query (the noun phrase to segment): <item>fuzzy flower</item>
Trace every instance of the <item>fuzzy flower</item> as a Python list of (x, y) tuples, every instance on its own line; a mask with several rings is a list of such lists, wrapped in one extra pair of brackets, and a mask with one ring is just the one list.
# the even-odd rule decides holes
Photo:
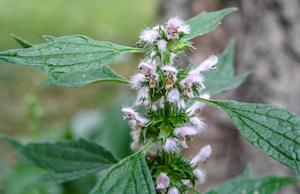
[(198, 130), (193, 127), (188, 126), (184, 126), (182, 127), (176, 128), (174, 132), (175, 132), (175, 135), (179, 137), (194, 136), (198, 134)]
[(146, 81), (146, 78), (144, 74), (139, 73), (135, 75), (131, 78), (130, 82), (133, 89), (139, 89), (143, 86)]
[(168, 194), (180, 194), (180, 191), (175, 187), (170, 188), (167, 193)]
[(185, 109), (186, 107), (185, 101), (182, 99), (180, 99), (177, 103), (177, 107), (180, 109)]
[(181, 80), (180, 84), (184, 91), (185, 95), (189, 97), (190, 98), (194, 98), (195, 96), (192, 88), (193, 86), (205, 88), (204, 81), (204, 79), (202, 75), (200, 74), (189, 74), (187, 77), (182, 80)]
[(160, 40), (158, 40), (157, 43), (157, 47), (161, 52), (165, 52), (167, 47), (167, 41), (162, 39)]
[(193, 174), (196, 176), (197, 180), (197, 182), (201, 184), (205, 183), (206, 179), (206, 174), (200, 169), (195, 169), (194, 171), (193, 169)]
[(206, 124), (199, 118), (195, 116), (193, 117), (191, 117), (190, 120), (191, 124), (199, 131), (199, 133), (203, 131), (204, 131), (204, 130), (206, 126)]
[(158, 30), (154, 29), (146, 29), (142, 31), (140, 35), (140, 40), (148, 44), (152, 44), (158, 39), (159, 35), (159, 34)]
[(214, 55), (211, 56), (199, 65), (199, 67), (191, 71), (190, 70), (190, 74), (198, 74), (202, 72), (212, 70), (210, 69), (215, 69), (218, 62), (218, 57)]
[(177, 73), (177, 69), (175, 67), (168, 65), (166, 65), (162, 67), (163, 74), (167, 77), (166, 84), (166, 89), (169, 89), (173, 87), (177, 79), (176, 75)]
[(135, 120), (138, 115), (138, 114), (133, 108), (129, 107), (123, 107), (122, 110), (124, 117), (124, 119), (129, 120)]
[(171, 102), (172, 103), (177, 103), (180, 99), (180, 94), (178, 89), (175, 88), (171, 89), (168, 93), (167, 97), (167, 101)]
[(149, 88), (145, 86), (141, 88), (138, 92), (136, 102), (135, 104), (138, 106), (148, 106), (150, 104), (149, 93)]
[(138, 66), (139, 70), (144, 74), (146, 75), (144, 76), (148, 76), (150, 77), (154, 75), (156, 71), (156, 68), (155, 64), (148, 63), (151, 61), (147, 60), (145, 61), (141, 61)]
[(168, 188), (170, 183), (170, 179), (167, 175), (166, 173), (159, 173), (161, 174), (157, 177), (156, 182), (156, 188), (159, 190), (164, 190)]
[(178, 144), (178, 140), (175, 138), (167, 138), (163, 146), (163, 150), (167, 152), (178, 152), (179, 150)]
[(201, 102), (197, 102), (199, 101), (195, 102), (186, 110), (186, 113), (190, 116), (192, 116), (200, 112), (200, 111), (205, 105), (205, 103)]
[(197, 166), (198, 163), (201, 162), (205, 161), (209, 156), (210, 158), (210, 156), (212, 152), (211, 146), (209, 145), (207, 145), (202, 148), (200, 150), (196, 156), (190, 161), (190, 164), (193, 166)]
[(166, 33), (167, 39), (178, 39), (180, 34), (182, 33), (184, 34), (188, 34), (190, 33), (190, 29), (188, 25), (181, 19), (177, 17), (173, 17), (168, 20), (166, 26)]
[(139, 129), (131, 131), (131, 134), (132, 142), (130, 146), (130, 148), (134, 151), (138, 150), (141, 146), (140, 141), (140, 137), (141, 131), (142, 130)]

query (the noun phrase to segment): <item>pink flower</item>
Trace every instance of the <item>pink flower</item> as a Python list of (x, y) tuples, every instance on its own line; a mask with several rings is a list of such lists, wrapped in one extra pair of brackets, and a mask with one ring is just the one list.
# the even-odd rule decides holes
[(180, 82), (182, 86), (187, 87), (192, 87), (193, 85), (202, 86), (200, 87), (205, 88), (204, 83), (204, 79), (202, 75), (200, 74), (190, 74)]
[(178, 70), (173, 66), (167, 65), (166, 65), (162, 67), (163, 72), (165, 76), (169, 77), (173, 77), (176, 76)]
[(157, 177), (156, 182), (156, 188), (159, 190), (163, 190), (168, 188), (170, 183), (170, 179), (167, 175), (166, 173), (159, 173), (161, 174)]
[(169, 189), (167, 194), (180, 194), (180, 191), (175, 187)]
[(141, 88), (138, 92), (136, 102), (135, 104), (138, 106), (148, 106), (150, 104), (149, 93), (149, 88), (145, 86)]
[(190, 27), (181, 19), (177, 17), (173, 17), (168, 20), (166, 26), (166, 33), (167, 39), (177, 39), (179, 38), (179, 34), (181, 33), (185, 34), (189, 34), (190, 32)]
[(205, 105), (205, 103), (201, 102), (196, 102), (192, 104), (192, 106), (187, 109), (186, 112), (189, 116), (192, 116), (198, 113)]
[(167, 138), (163, 146), (163, 150), (167, 152), (178, 152), (179, 150), (178, 144), (178, 140), (175, 138)]
[(130, 82), (133, 89), (139, 89), (143, 86), (146, 81), (146, 78), (144, 74), (139, 73), (139, 74), (134, 75), (131, 79)]
[(190, 136), (194, 136), (198, 134), (198, 132), (194, 127), (184, 126), (182, 127), (176, 128), (175, 131), (174, 130), (176, 136), (183, 137)]
[(191, 117), (190, 120), (191, 124), (199, 131), (199, 133), (203, 131), (204, 131), (204, 130), (206, 126), (206, 125), (202, 120), (195, 116), (193, 117)]
[(141, 116), (137, 116), (136, 120), (136, 124), (139, 126), (145, 126), (149, 121), (149, 120)]
[(141, 40), (146, 43), (148, 44), (152, 44), (157, 40), (159, 36), (159, 32), (157, 30), (153, 29), (146, 29), (142, 31), (140, 35), (140, 40)]
[(203, 171), (199, 169), (195, 169), (193, 172), (193, 173), (196, 177), (197, 178), (197, 182), (201, 184), (205, 183), (206, 179), (206, 175)]
[(166, 41), (162, 39), (163, 40), (159, 40), (157, 43), (157, 48), (161, 51), (163, 52), (166, 51), (167, 43), (167, 41)]
[(178, 89), (174, 88), (172, 89), (168, 92), (167, 99), (169, 102), (173, 103), (177, 103), (180, 99), (180, 95)]
[(199, 67), (191, 71), (190, 70), (190, 74), (198, 74), (202, 72), (212, 70), (210, 69), (215, 69), (218, 62), (218, 57), (214, 55), (211, 56), (199, 65)]
[(124, 107), (123, 106), (122, 111), (124, 115), (124, 119), (133, 120), (135, 120), (138, 115), (137, 111), (136, 113), (135, 110), (133, 108), (129, 107)]
[(150, 62), (148, 61), (142, 61), (138, 66), (139, 70), (144, 74), (147, 76), (151, 76), (154, 75), (155, 71), (156, 71), (156, 67), (152, 64), (147, 62)]
[(191, 163), (192, 166), (196, 166), (199, 162), (203, 162), (204, 161), (209, 157), (210, 157), (210, 156), (212, 152), (211, 146), (209, 145), (207, 145), (202, 148), (200, 150), (196, 156), (192, 159), (190, 163)]

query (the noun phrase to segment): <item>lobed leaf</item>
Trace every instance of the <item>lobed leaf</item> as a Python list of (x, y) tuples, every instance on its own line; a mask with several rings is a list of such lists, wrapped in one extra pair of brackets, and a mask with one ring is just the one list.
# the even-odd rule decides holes
[(250, 142), (257, 148), (267, 155), (292, 169), (299, 177), (300, 174), (300, 116), (294, 113), (288, 112), (287, 110), (266, 104), (259, 104), (243, 103), (232, 101), (222, 101), (198, 99), (223, 110), (228, 113), (228, 114), (233, 121), (235, 125), (249, 142)]
[(221, 22), (224, 18), (226, 16), (238, 10), (237, 8), (227, 8), (219, 11), (209, 12), (203, 12), (203, 13), (192, 18), (187, 21), (187, 24), (190, 26), (191, 30), (190, 34), (185, 36), (185, 38), (189, 40), (195, 37), (206, 34), (216, 29), (221, 23)]
[(249, 74), (249, 72), (236, 76), (234, 76), (233, 64), (234, 56), (234, 43), (231, 41), (227, 46), (226, 48), (220, 57), (219, 62), (216, 69), (214, 70), (208, 71), (203, 73), (205, 78), (205, 82), (206, 88), (204, 89), (204, 93), (207, 93), (211, 95), (215, 95), (218, 94), (235, 89), (243, 83)]
[(265, 176), (253, 177), (251, 177), (248, 171), (246, 170), (243, 174), (226, 182), (214, 187), (210, 188), (206, 193), (207, 194), (253, 194), (257, 193), (268, 194), (272, 194), (281, 187), (285, 185), (292, 184), (293, 184), (299, 181), (295, 178), (291, 177)]
[(114, 194), (126, 193), (131, 194), (156, 194), (154, 184), (149, 170), (144, 157), (145, 157), (143, 152), (138, 152), (135, 154), (127, 157), (111, 167), (111, 168), (100, 174), (102, 175), (94, 188), (89, 194), (107, 194), (105, 193)]
[(49, 174), (44, 177), (45, 180), (51, 180), (61, 182), (76, 179), (87, 175), (93, 173), (100, 171), (109, 167), (117, 161), (111, 153), (99, 145), (91, 141), (83, 139), (76, 140), (70, 141), (65, 141), (54, 143), (31, 143), (24, 145), (17, 141), (11, 138), (5, 137), (4, 140), (11, 145), (16, 149), (22, 154), (32, 161), (38, 166), (44, 169), (49, 171)]

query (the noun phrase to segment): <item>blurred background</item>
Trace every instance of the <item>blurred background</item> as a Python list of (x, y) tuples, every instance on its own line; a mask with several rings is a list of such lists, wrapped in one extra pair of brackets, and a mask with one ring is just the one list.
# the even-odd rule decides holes
[[(216, 97), (222, 99), (231, 99), (250, 102), (263, 102), (281, 106), (300, 114), (300, 0), (181, 0), (92, 0), (84, 2), (79, 0), (53, 0), (49, 1), (29, 0), (0, 0), (0, 51), (19, 47), (9, 34), (14, 33), (34, 43), (43, 43), (41, 36), (45, 34), (58, 36), (76, 34), (83, 34), (99, 40), (108, 40), (125, 45), (134, 46), (140, 32), (144, 28), (166, 20), (168, 17), (177, 15), (187, 19), (205, 10), (211, 11), (231, 6), (239, 7), (240, 12), (228, 17), (220, 28), (210, 34), (194, 39), (194, 45), (198, 50), (190, 54), (193, 60), (199, 63), (209, 55), (221, 53), (231, 38), (235, 40), (237, 46), (235, 60), (236, 73), (240, 73), (250, 69), (254, 72), (240, 88), (232, 92)], [(46, 78), (35, 70), (13, 65), (8, 65), (0, 62), (0, 133), (5, 133), (25, 141), (51, 141), (82, 137), (92, 138), (115, 153), (120, 158), (130, 154), (128, 127), (121, 117), (120, 109), (123, 104), (131, 104), (133, 93), (126, 85), (105, 83), (91, 85), (77, 89), (50, 87), (38, 83)], [(192, 149), (186, 151), (187, 158), (195, 153), (204, 145), (211, 144), (215, 153), (205, 166), (208, 176), (208, 182), (198, 187), (202, 190), (240, 174), (247, 164), (251, 166), (254, 175), (270, 174), (277, 175), (293, 175), (288, 169), (256, 150), (240, 136), (224, 113), (206, 107), (203, 115), (208, 123), (208, 131), (193, 141)], [(43, 172), (18, 154), (8, 146), (0, 142), (0, 194), (79, 194), (88, 193), (96, 179), (92, 176), (63, 184), (37, 182), (38, 178)], [(112, 65), (120, 74), (128, 76), (134, 73), (141, 56), (133, 55), (124, 57)], [(293, 194), (300, 193), (300, 186), (289, 186), (279, 191), (280, 194)]]

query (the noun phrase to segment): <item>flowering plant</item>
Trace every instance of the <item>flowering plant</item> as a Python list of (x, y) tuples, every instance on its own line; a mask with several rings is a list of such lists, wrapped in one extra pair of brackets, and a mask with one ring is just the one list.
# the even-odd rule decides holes
[[(122, 107), (122, 112), (131, 127), (132, 149), (135, 153), (119, 161), (111, 152), (94, 142), (83, 139), (53, 143), (32, 143), (24, 145), (12, 138), (3, 136), (4, 139), (36, 164), (50, 172), (42, 179), (62, 182), (75, 179), (100, 171), (99, 180), (90, 193), (94, 194), (107, 193), (113, 194), (126, 193), (143, 193), (147, 194), (162, 193), (172, 194), (187, 193), (199, 193), (194, 189), (195, 185), (204, 183), (206, 179), (204, 165), (212, 153), (212, 148), (209, 144), (205, 146), (192, 158), (188, 159), (181, 154), (182, 150), (188, 148), (194, 136), (201, 134), (205, 131), (206, 125), (199, 115), (205, 104), (224, 110), (228, 114), (242, 134), (256, 147), (274, 159), (289, 167), (298, 175), (300, 174), (300, 143), (299, 139), (300, 123), (300, 117), (283, 109), (264, 104), (255, 104), (226, 101), (211, 100), (210, 96), (236, 88), (244, 81), (248, 73), (233, 77), (232, 60), (234, 47), (232, 41), (220, 57), (213, 55), (209, 57), (199, 65), (179, 66), (177, 62), (177, 56), (183, 53), (187, 49), (194, 50), (191, 39), (197, 36), (205, 34), (215, 29), (226, 15), (236, 11), (235, 7), (219, 11), (199, 14), (186, 22), (177, 17), (171, 18), (164, 24), (145, 29), (140, 35), (137, 48), (123, 46), (103, 41), (97, 41), (81, 35), (58, 37), (44, 36), (47, 42), (36, 46), (18, 37), (14, 37), (24, 48), (0, 52), (0, 59), (4, 61), (34, 67), (48, 75), (49, 79), (43, 83), (71, 87), (77, 87), (95, 82), (106, 81), (129, 83), (133, 89), (137, 91), (137, 97), (135, 103), (131, 106)], [(243, 175), (217, 187), (210, 188), (206, 193), (210, 194), (221, 193), (273, 193), (279, 186), (296, 182), (296, 178), (267, 176), (252, 178), (246, 170)], [(139, 72), (128, 81), (106, 65), (122, 54), (136, 52), (145, 53), (145, 57), (138, 65)]]

